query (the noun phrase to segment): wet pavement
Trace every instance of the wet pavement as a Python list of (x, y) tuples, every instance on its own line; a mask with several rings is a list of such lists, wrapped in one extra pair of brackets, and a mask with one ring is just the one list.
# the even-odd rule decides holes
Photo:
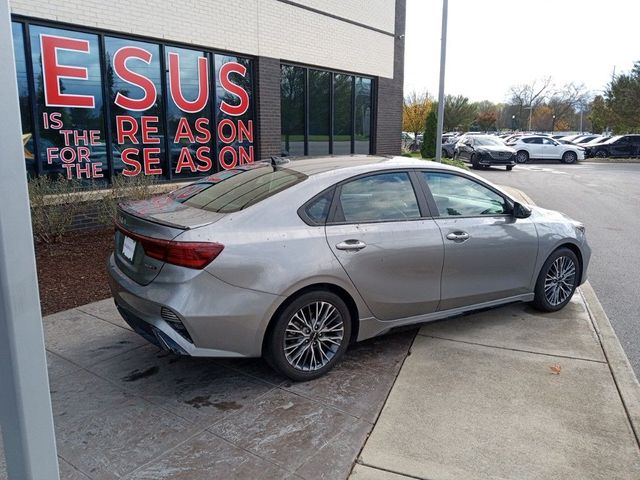
[[(320, 379), (304, 383), (293, 383), (272, 370), (261, 359), (200, 359), (175, 356), (146, 343), (121, 320), (110, 299), (43, 318), (60, 469), (62, 479), (205, 479), (346, 478), (388, 395), (417, 331), (413, 329), (381, 337), (353, 346), (336, 369)], [(6, 479), (4, 459), (0, 456), (0, 479)]]

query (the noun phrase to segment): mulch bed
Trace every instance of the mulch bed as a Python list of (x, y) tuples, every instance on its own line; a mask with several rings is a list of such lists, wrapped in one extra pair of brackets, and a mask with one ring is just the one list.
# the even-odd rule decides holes
[(46, 315), (86, 304), (107, 298), (111, 296), (108, 285), (106, 266), (107, 259), (113, 250), (113, 228), (86, 232), (73, 232), (65, 235), (62, 242), (48, 245), (43, 243), (36, 243), (35, 247), (42, 315)]

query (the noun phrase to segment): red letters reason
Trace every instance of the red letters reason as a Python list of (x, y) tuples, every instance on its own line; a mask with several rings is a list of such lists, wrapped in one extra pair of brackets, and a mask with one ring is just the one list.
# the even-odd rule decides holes
[(192, 101), (185, 99), (182, 92), (180, 76), (180, 62), (179, 55), (173, 51), (168, 53), (169, 84), (170, 94), (175, 104), (183, 111), (187, 113), (196, 113), (202, 110), (206, 106), (209, 96), (209, 88), (208, 61), (206, 57), (198, 57), (198, 95), (196, 99)]
[(45, 103), (49, 107), (95, 108), (95, 98), (91, 95), (84, 95), (61, 93), (60, 79), (68, 78), (88, 80), (88, 68), (64, 65), (58, 64), (58, 49), (90, 54), (89, 41), (44, 34), (40, 35), (42, 67)]
[(124, 109), (135, 111), (143, 111), (152, 107), (155, 103), (157, 95), (156, 87), (152, 81), (144, 76), (128, 69), (127, 62), (130, 59), (138, 59), (150, 66), (153, 55), (148, 51), (141, 48), (130, 46), (125, 46), (116, 51), (113, 57), (113, 65), (115, 73), (124, 81), (143, 90), (145, 95), (140, 99), (133, 99), (128, 97), (120, 92), (118, 92), (115, 98), (114, 103)]

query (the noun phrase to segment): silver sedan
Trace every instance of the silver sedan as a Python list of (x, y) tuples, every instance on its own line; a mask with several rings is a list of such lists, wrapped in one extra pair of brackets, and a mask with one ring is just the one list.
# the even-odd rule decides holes
[(555, 311), (567, 305), (577, 286), (586, 280), (590, 252), (583, 225), (558, 212), (521, 204), (497, 187), (464, 170), (433, 163), (397, 157), (351, 156), (254, 163), (214, 174), (171, 193), (148, 200), (119, 205), (114, 253), (109, 260), (110, 285), (119, 311), (136, 332), (158, 346), (182, 355), (226, 357), (265, 357), (278, 371), (299, 382), (323, 375), (337, 363), (349, 344), (388, 332), (391, 328), (446, 318), (470, 311), (518, 301), (530, 302), (541, 311)]

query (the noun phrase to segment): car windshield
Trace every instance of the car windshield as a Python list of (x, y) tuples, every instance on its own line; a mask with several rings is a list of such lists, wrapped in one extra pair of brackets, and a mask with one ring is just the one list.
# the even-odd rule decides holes
[(476, 145), (487, 146), (503, 146), (504, 142), (496, 138), (492, 137), (479, 137), (479, 136), (474, 138), (475, 143)]
[(174, 200), (192, 207), (220, 213), (231, 213), (244, 209), (276, 194), (306, 179), (307, 176), (296, 171), (281, 167), (275, 168), (268, 164), (260, 163), (220, 172), (195, 183), (179, 189), (171, 193), (170, 197)]

